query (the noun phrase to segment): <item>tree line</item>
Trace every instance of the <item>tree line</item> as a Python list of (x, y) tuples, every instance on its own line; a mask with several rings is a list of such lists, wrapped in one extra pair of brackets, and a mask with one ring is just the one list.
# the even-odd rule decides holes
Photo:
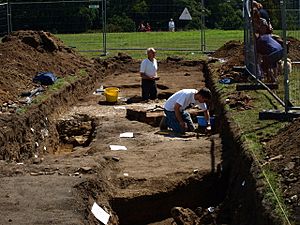
[[(242, 12), (243, 8), (243, 0), (206, 0), (204, 1), (196, 0), (106, 0), (106, 28), (107, 32), (133, 32), (138, 31), (138, 27), (141, 22), (147, 22), (151, 24), (153, 31), (162, 31), (167, 30), (167, 23), (171, 17), (175, 22), (177, 30), (196, 30), (204, 27), (210, 29), (222, 29), (227, 30), (242, 29), (244, 25)], [(40, 30), (40, 29), (52, 32), (67, 33), (86, 32), (90, 30), (99, 30), (103, 29), (103, 13), (102, 6), (103, 2), (99, 1), (65, 2), (51, 2), (44, 0), (39, 0), (38, 3), (19, 0), (11, 0), (12, 24), (13, 30), (25, 29)], [(179, 17), (186, 7), (193, 18), (189, 21), (179, 20)], [(265, 5), (270, 6), (270, 10), (276, 3), (270, 0), (265, 1), (260, 1)], [(201, 18), (205, 18), (205, 24)], [(0, 0), (0, 2), (7, 2), (3, 0)], [(202, 1), (205, 5), (200, 5)]]

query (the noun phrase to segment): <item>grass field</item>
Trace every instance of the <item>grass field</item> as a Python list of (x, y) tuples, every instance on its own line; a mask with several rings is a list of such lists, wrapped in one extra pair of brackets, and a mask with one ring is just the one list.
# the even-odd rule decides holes
[[(205, 40), (201, 39), (201, 35), (200, 31), (163, 32), (143, 32), (121, 33), (106, 33), (106, 48), (109, 56), (115, 55), (119, 52), (125, 52), (135, 58), (140, 59), (144, 57), (145, 53), (144, 49), (148, 47), (153, 47), (158, 50), (157, 57), (159, 59), (165, 58), (172, 55), (182, 56), (189, 59), (197, 58), (198, 59), (203, 55), (201, 50), (210, 51), (216, 50), (230, 40), (238, 40), (243, 41), (243, 30), (237, 30), (225, 31), (221, 30), (205, 30)], [(103, 52), (103, 36), (101, 32), (97, 33), (71, 34), (57, 34), (58, 37), (63, 40), (66, 45), (74, 47), (83, 54), (90, 57), (100, 56)], [(201, 49), (201, 43), (206, 45)]]

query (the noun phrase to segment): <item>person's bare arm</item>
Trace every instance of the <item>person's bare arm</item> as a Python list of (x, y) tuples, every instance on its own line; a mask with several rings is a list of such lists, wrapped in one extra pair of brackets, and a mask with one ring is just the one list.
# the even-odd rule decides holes
[(176, 118), (178, 121), (180, 125), (183, 129), (185, 129), (187, 125), (185, 123), (182, 118), (180, 110), (181, 105), (177, 103), (176, 103), (174, 107), (175, 114)]
[(211, 130), (210, 117), (209, 111), (207, 110), (204, 111), (204, 116), (207, 122), (207, 127), (206, 128), (208, 131)]

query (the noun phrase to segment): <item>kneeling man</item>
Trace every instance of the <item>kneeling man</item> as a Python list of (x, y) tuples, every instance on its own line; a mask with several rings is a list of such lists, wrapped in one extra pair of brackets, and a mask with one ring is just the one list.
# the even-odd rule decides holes
[(184, 89), (179, 91), (174, 94), (165, 102), (164, 107), (165, 116), (162, 121), (160, 127), (161, 129), (170, 128), (175, 132), (179, 133), (183, 133), (187, 131), (194, 131), (195, 127), (192, 120), (190, 114), (185, 110), (189, 106), (199, 105), (200, 109), (204, 110), (204, 115), (208, 125), (207, 130), (211, 130), (210, 123), (210, 117), (208, 109), (206, 104), (211, 98), (211, 91), (207, 88), (204, 87), (198, 91), (195, 89)]

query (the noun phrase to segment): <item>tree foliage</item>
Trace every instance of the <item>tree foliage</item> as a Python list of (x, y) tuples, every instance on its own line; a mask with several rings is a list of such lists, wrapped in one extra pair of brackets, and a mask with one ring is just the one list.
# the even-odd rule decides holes
[[(204, 26), (211, 29), (217, 28), (220, 29), (242, 29), (243, 25), (242, 10), (243, 4), (242, 0), (165, 0), (106, 0), (107, 11), (106, 12), (107, 30), (110, 32), (132, 32), (137, 30), (138, 25), (142, 22), (150, 22), (153, 31), (168, 30), (168, 22), (172, 17), (175, 22), (177, 30), (181, 30), (199, 29)], [(22, 29), (41, 29), (45, 30), (65, 33), (76, 32), (85, 32), (91, 29), (102, 29), (103, 14), (102, 9), (102, 5), (103, 1), (95, 2), (90, 1), (82, 2), (58, 2), (49, 4), (49, 1), (43, 0), (35, 0), (33, 1), (44, 2), (44, 4), (39, 3), (35, 4), (28, 4), (23, 0), (11, 0), (13, 30)], [(261, 2), (268, 11), (274, 28), (279, 28), (281, 19), (278, 0), (261, 0)], [(187, 8), (192, 17), (192, 21), (182, 21), (178, 19), (185, 8)], [(90, 5), (99, 5), (99, 8), (91, 8)], [(205, 24), (202, 24), (202, 19), (205, 15)], [(25, 4), (12, 4), (17, 2), (22, 2)], [(201, 2), (204, 2), (204, 8), (202, 8)], [(5, 0), (0, 0), (0, 2), (8, 2)], [(3, 19), (7, 16), (3, 14)]]

